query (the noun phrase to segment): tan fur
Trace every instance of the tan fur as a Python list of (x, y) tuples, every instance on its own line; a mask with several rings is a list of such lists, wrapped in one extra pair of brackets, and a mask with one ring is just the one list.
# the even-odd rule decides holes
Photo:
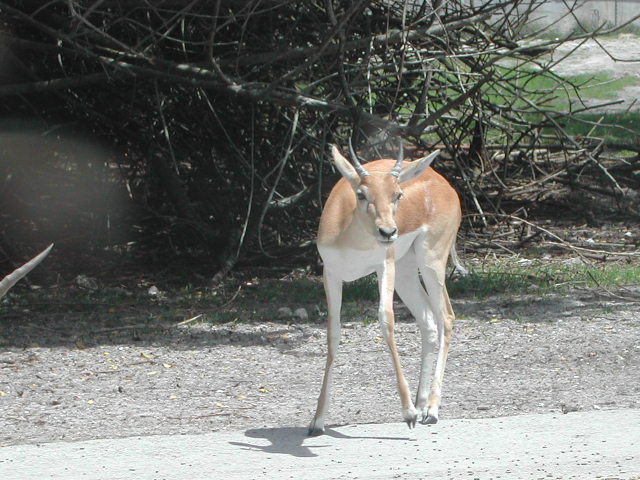
[[(400, 235), (414, 231), (428, 224), (433, 231), (446, 231), (452, 224), (459, 225), (461, 217), (461, 213), (459, 197), (446, 179), (429, 166), (421, 176), (402, 185), (404, 194), (399, 203), (398, 210), (395, 216)], [(350, 183), (342, 177), (332, 190), (324, 208), (319, 227), (317, 242), (321, 244), (339, 244), (341, 235), (353, 219), (357, 201)], [(393, 167), (395, 160), (386, 159), (370, 162), (365, 165), (368, 171), (373, 175), (383, 173), (385, 178), (390, 178), (386, 174)]]

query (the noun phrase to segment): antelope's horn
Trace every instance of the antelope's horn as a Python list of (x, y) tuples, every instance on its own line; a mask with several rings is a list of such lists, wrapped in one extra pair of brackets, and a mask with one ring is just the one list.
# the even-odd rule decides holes
[(368, 171), (362, 166), (353, 148), (351, 138), (349, 138), (349, 149), (353, 165), (356, 171), (360, 177), (364, 177), (370, 175)]
[(396, 162), (396, 163), (392, 169), (389, 174), (394, 176), (398, 178), (401, 172), (404, 156), (404, 150), (403, 141), (400, 137), (399, 154), (398, 158)]

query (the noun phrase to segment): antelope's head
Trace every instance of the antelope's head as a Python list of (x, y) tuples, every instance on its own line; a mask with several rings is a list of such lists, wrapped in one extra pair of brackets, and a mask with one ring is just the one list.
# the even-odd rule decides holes
[(401, 144), (398, 158), (391, 169), (382, 171), (377, 169), (369, 171), (360, 162), (350, 142), (349, 146), (352, 163), (343, 156), (335, 145), (332, 146), (333, 163), (353, 188), (357, 200), (356, 214), (362, 223), (364, 228), (382, 245), (390, 245), (397, 239), (399, 234), (396, 216), (398, 208), (404, 194), (402, 188), (403, 184), (421, 175), (440, 152), (436, 151), (426, 157), (404, 164), (403, 159), (403, 148)]

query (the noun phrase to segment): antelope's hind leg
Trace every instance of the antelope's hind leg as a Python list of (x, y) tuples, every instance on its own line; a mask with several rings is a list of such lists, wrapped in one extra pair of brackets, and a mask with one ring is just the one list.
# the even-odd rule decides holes
[[(427, 293), (426, 297), (430, 308), (431, 317), (427, 328), (423, 333), (423, 346), (422, 359), (423, 365), (418, 393), (417, 404), (421, 410), (420, 421), (424, 424), (437, 424), (444, 373), (450, 345), (454, 320), (454, 315), (444, 281), (445, 266), (442, 266), (442, 271), (427, 266), (421, 267), (420, 271)], [(433, 361), (434, 326), (436, 327), (438, 348), (430, 390), (428, 396), (429, 384), (428, 379), (431, 375), (431, 365)], [(428, 338), (426, 342), (429, 346), (425, 352), (425, 331), (427, 332)]]
[(421, 334), (421, 358), (419, 383), (415, 406), (418, 411), (418, 420), (422, 423), (435, 423), (433, 417), (429, 417), (429, 409), (427, 405), (428, 394), (432, 381), (438, 335), (438, 329), (427, 293), (421, 283), (415, 254), (412, 250), (396, 263), (396, 277), (395, 288), (400, 298), (414, 317)]

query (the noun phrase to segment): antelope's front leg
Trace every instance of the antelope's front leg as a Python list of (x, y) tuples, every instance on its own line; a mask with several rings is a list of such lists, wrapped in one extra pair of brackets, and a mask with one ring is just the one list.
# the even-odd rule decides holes
[(418, 413), (413, 404), (407, 382), (402, 369), (395, 339), (394, 328), (395, 321), (393, 307), (393, 298), (395, 278), (395, 258), (394, 249), (391, 245), (387, 250), (387, 254), (385, 262), (381, 271), (378, 271), (378, 276), (380, 300), (378, 316), (381, 327), (382, 333), (391, 354), (392, 360), (396, 375), (398, 391), (401, 399), (403, 417), (409, 428), (413, 428), (416, 423)]
[(333, 365), (339, 344), (340, 340), (340, 314), (342, 299), (342, 280), (331, 275), (329, 271), (325, 267), (323, 278), (328, 307), (327, 332), (327, 353), (324, 376), (320, 394), (318, 399), (316, 412), (308, 430), (308, 434), (312, 436), (323, 434), (325, 430), (325, 418), (328, 411), (329, 405), (333, 371)]

